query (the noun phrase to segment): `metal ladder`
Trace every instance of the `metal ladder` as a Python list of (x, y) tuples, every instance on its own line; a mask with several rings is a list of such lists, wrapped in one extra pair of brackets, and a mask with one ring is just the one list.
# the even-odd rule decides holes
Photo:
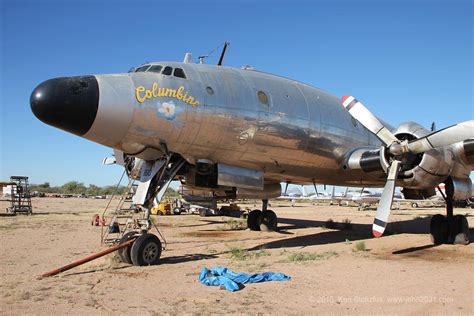
[[(135, 182), (136, 181), (130, 178), (126, 190), (122, 195), (118, 203), (115, 208), (111, 207), (111, 204), (116, 195), (115, 192), (110, 198), (102, 214), (102, 217), (105, 221), (105, 226), (102, 227), (101, 238), (101, 244), (115, 244), (122, 236), (124, 231), (127, 231), (126, 226), (134, 221), (134, 217), (138, 217), (137, 210), (134, 206), (132, 200), (127, 197), (131, 194), (130, 193), (134, 194), (134, 188), (136, 188)], [(115, 191), (116, 193), (125, 174), (125, 170), (117, 185)], [(110, 220), (106, 219), (110, 218)]]

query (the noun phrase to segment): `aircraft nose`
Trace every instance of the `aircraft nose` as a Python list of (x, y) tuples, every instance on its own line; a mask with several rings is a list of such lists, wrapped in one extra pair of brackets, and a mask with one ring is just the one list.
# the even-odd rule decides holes
[(30, 97), (30, 102), (31, 110), (38, 119), (47, 124), (64, 130), (80, 136), (84, 135), (91, 127), (95, 119), (97, 113), (99, 101), (99, 88), (97, 80), (94, 76), (79, 76), (77, 77), (68, 77), (56, 78), (45, 81), (37, 86), (33, 91)]

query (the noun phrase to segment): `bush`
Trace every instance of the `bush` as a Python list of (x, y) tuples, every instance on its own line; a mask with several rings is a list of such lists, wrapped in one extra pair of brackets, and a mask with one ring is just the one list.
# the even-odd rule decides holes
[(343, 220), (342, 225), (344, 230), (352, 230), (352, 225), (350, 220), (346, 218), (346, 219)]
[(244, 230), (248, 228), (247, 225), (247, 220), (239, 219), (230, 219), (225, 223), (225, 227), (229, 230)]
[(356, 243), (353, 249), (354, 252), (358, 252), (362, 251), (363, 252), (368, 251), (368, 250), (364, 241), (360, 241)]
[(328, 229), (334, 229), (336, 225), (334, 221), (332, 219), (328, 219), (325, 224), (324, 227)]
[(263, 256), (272, 256), (270, 255), (272, 254), (267, 251), (262, 249), (262, 250), (249, 251), (245, 249), (238, 247), (232, 247), (229, 251), (231, 259), (239, 260), (240, 261), (259, 258)]
[(337, 252), (331, 251), (326, 251), (328, 252), (320, 253), (321, 254), (316, 253), (302, 252), (293, 253), (288, 256), (289, 261), (296, 262), (305, 261), (324, 260), (337, 255)]

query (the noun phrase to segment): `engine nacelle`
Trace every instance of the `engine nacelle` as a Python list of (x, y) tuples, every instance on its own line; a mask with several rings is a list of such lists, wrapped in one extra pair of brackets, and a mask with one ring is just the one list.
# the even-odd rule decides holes
[[(452, 170), (454, 163), (454, 155), (450, 150), (442, 149), (433, 149), (419, 154), (408, 154), (402, 161), (402, 169), (399, 175), (397, 183), (406, 188), (426, 189), (435, 187), (449, 176)], [(400, 125), (394, 133), (398, 139), (411, 141), (428, 135), (431, 132), (415, 122), (407, 122)], [(384, 170), (386, 170), (388, 166), (387, 156), (385, 146), (381, 151), (385, 159), (382, 161)]]
[[(452, 151), (444, 148), (439, 149), (432, 149), (423, 153), (417, 154), (408, 154), (403, 157), (402, 162), (402, 168), (398, 175), (397, 185), (407, 188), (418, 189), (430, 189), (442, 182), (451, 174), (454, 164), (454, 155)], [(345, 167), (351, 169), (361, 169), (368, 173), (382, 170), (386, 172), (390, 164), (386, 147), (382, 147), (378, 150), (361, 148), (356, 150), (350, 154), (346, 161)], [(416, 123), (412, 122), (403, 123), (395, 130), (394, 134), (398, 139), (411, 141), (428, 135), (431, 132)]]
[(473, 197), (472, 186), (472, 182), (470, 178), (461, 179), (453, 178), (453, 185), (454, 193), (453, 198), (458, 201), (467, 200)]
[(463, 147), (459, 149), (461, 159), (467, 167), (469, 167), (471, 170), (474, 169), (474, 139), (469, 139), (462, 142), (458, 143), (459, 147)]
[(452, 150), (455, 156), (458, 157), (458, 162), (460, 163), (455, 164), (455, 167), (452, 173), (453, 176), (461, 178), (469, 177), (471, 171), (474, 170), (474, 139), (470, 139), (459, 142), (452, 146)]

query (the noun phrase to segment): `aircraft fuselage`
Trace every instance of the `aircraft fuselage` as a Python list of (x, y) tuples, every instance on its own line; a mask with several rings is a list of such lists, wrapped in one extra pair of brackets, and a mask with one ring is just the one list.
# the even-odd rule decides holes
[(84, 133), (70, 130), (66, 127), (48, 123), (102, 144), (145, 159), (155, 159), (161, 154), (162, 144), (166, 144), (169, 151), (178, 153), (192, 164), (201, 159), (251, 169), (264, 171), (266, 181), (289, 181), (297, 183), (309, 183), (313, 182), (340, 185), (382, 185), (385, 177), (381, 171), (368, 176), (360, 170), (343, 170), (342, 166), (347, 155), (353, 148), (367, 146), (377, 149), (381, 142), (350, 116), (341, 104), (340, 98), (321, 90), (296, 81), (252, 70), (209, 65), (171, 62), (160, 62), (151, 64), (183, 69), (186, 78), (152, 72), (133, 72), (121, 74), (95, 75), (98, 84), (99, 94), (97, 112), (90, 128)]

